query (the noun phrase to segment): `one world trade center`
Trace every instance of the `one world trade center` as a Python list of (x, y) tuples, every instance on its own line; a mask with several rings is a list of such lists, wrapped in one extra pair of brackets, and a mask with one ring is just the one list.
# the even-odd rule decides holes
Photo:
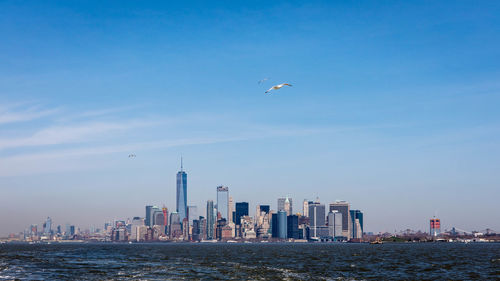
[(185, 217), (186, 219), (187, 217), (187, 176), (186, 172), (183, 171), (183, 167), (182, 158), (181, 159), (181, 170), (177, 173), (176, 190), (176, 212), (179, 214), (180, 218), (181, 225)]

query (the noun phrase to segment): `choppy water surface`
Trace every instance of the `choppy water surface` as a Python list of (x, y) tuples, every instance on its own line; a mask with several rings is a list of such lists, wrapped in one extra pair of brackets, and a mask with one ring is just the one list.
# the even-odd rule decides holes
[(181, 279), (208, 280), (220, 279), (233, 280), (349, 280), (376, 279), (380, 280), (397, 279), (449, 279), (498, 280), (500, 276), (500, 244), (451, 244), (446, 243), (396, 244), (371, 245), (367, 244), (182, 244), (167, 243), (161, 244), (56, 244), (45, 245), (7, 244), (0, 245), (0, 280), (23, 279), (40, 280), (69, 279), (98, 280), (177, 280)]

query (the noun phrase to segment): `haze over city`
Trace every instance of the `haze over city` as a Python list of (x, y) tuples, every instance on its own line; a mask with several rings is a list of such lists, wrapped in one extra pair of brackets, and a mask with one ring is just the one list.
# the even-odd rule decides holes
[[(270, 204), (275, 210), (277, 197), (292, 197), (297, 212), (303, 199), (318, 200), (325, 204), (344, 199), (364, 213), (364, 230), (374, 233), (406, 229), (427, 230), (430, 217), (439, 216), (443, 229), (500, 230), (498, 206), (500, 175), (500, 93), (499, 2), (476, 5), (472, 2), (444, 1), (427, 5), (404, 2), (385, 6), (374, 2), (355, 5), (326, 2), (309, 3), (272, 1), (215, 3), (201, 2), (194, 9), (174, 3), (79, 3), (73, 2), (1, 1), (0, 14), (0, 236), (25, 230), (30, 224), (41, 224), (50, 215), (55, 225), (102, 226), (106, 221), (144, 216), (144, 205), (164, 205), (175, 210), (176, 178), (182, 156), (188, 177), (188, 204), (203, 210), (207, 200), (216, 200), (216, 186), (226, 185), (235, 202), (250, 202), (250, 215), (258, 204)], [(294, 85), (264, 94), (271, 86), (282, 83)]]

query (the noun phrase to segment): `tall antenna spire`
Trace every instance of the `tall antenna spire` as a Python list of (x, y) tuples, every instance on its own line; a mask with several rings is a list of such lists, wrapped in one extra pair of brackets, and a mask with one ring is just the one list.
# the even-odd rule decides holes
[(181, 171), (183, 171), (183, 159), (181, 155)]

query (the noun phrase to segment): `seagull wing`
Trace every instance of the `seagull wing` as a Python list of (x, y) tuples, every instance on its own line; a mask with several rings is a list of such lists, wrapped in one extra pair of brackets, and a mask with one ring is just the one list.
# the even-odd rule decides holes
[(268, 93), (275, 88), (274, 87), (274, 86), (272, 87), (268, 90), (264, 93)]

